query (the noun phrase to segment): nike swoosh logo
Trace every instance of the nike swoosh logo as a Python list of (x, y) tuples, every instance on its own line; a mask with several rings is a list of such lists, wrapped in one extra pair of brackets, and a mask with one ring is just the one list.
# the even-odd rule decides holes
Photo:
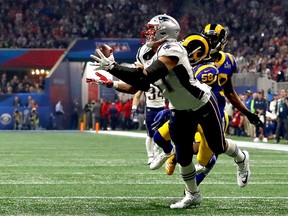
[(210, 113), (207, 113), (202, 116), (205, 117)]
[(244, 181), (242, 180), (243, 183), (246, 184), (248, 179), (248, 171), (246, 171), (246, 175)]

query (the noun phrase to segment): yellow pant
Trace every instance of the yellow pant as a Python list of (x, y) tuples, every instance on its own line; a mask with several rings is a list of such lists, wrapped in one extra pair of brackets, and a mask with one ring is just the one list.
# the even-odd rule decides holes
[[(200, 165), (205, 166), (206, 166), (214, 154), (209, 147), (205, 137), (201, 126), (199, 124), (197, 127), (197, 131), (195, 135), (195, 142), (196, 146), (198, 143), (199, 145), (197, 156), (197, 160)], [(158, 131), (165, 140), (171, 140), (171, 138), (169, 130), (169, 121), (167, 121), (163, 126), (158, 129)], [(227, 113), (225, 111), (224, 113), (224, 121), (223, 125), (224, 129), (224, 132), (226, 132), (228, 125), (229, 122)], [(197, 152), (197, 148), (196, 147), (196, 151), (194, 147), (194, 151)]]

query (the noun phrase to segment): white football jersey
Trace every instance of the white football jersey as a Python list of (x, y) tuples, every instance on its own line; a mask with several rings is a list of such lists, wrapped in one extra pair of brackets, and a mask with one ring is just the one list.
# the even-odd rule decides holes
[(169, 101), (170, 109), (185, 110), (197, 110), (207, 103), (211, 95), (210, 87), (204, 83), (200, 83), (194, 76), (193, 70), (191, 66), (188, 58), (186, 49), (178, 42), (168, 42), (163, 44), (158, 48), (157, 52), (153, 57), (153, 61), (157, 60), (161, 56), (176, 56), (179, 60), (177, 64), (169, 74), (164, 78), (157, 80), (154, 84), (159, 87), (163, 94)]
[[(162, 93), (159, 89), (159, 88), (151, 84), (150, 83), (150, 87), (148, 91), (144, 93), (145, 97), (146, 105), (147, 107), (156, 108), (165, 107), (165, 99)], [(139, 48), (136, 57), (136, 64), (140, 64), (141, 65), (145, 68), (149, 67), (152, 63), (154, 61), (153, 56), (155, 56), (155, 54), (150, 47), (148, 47), (144, 44), (143, 46)]]
[(149, 67), (152, 63), (154, 60), (153, 61), (153, 56), (155, 56), (155, 52), (149, 47), (144, 44), (144, 45), (139, 48), (137, 52), (136, 59), (136, 64), (140, 64), (141, 65), (145, 68)]
[(148, 91), (146, 92), (144, 92), (145, 98), (146, 106), (152, 108), (158, 108), (165, 107), (165, 99), (162, 93), (159, 89), (159, 88), (151, 84), (150, 83), (150, 87)]

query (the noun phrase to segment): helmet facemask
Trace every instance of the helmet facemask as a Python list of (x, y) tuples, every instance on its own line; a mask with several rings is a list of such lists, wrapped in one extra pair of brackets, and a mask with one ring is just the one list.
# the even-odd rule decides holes
[(208, 38), (210, 42), (212, 47), (211, 52), (211, 54), (216, 53), (220, 51), (223, 51), (228, 41), (227, 40), (227, 32), (224, 28), (224, 27), (218, 24), (208, 24), (205, 28), (203, 32), (204, 35)]
[(165, 14), (163, 15), (159, 15), (155, 17), (152, 18), (146, 25), (146, 30), (141, 32), (141, 41), (143, 45), (143, 37), (145, 37), (145, 43), (148, 47), (152, 47), (155, 43), (160, 43), (164, 41), (176, 41), (180, 32), (180, 27), (177, 21), (173, 18)]

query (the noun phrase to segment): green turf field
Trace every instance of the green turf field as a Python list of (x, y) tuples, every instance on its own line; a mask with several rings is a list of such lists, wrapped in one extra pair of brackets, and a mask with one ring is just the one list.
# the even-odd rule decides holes
[(199, 207), (190, 209), (170, 209), (169, 205), (183, 197), (183, 185), (178, 170), (171, 176), (166, 175), (163, 168), (151, 171), (146, 164), (147, 159), (144, 142), (144, 138), (138, 138), (79, 132), (48, 133), (44, 132), (27, 133), (23, 132), (1, 132), (0, 147), (1, 151), (0, 164), (0, 215), (112, 215), (135, 216), (145, 215), (149, 216), (164, 215), (248, 215), (288, 215), (288, 152), (245, 148), (250, 152), (252, 176), (250, 184), (244, 188), (238, 188), (236, 181), (236, 167), (231, 158), (224, 155), (220, 155), (217, 165), (201, 185), (200, 189), (204, 199)]

